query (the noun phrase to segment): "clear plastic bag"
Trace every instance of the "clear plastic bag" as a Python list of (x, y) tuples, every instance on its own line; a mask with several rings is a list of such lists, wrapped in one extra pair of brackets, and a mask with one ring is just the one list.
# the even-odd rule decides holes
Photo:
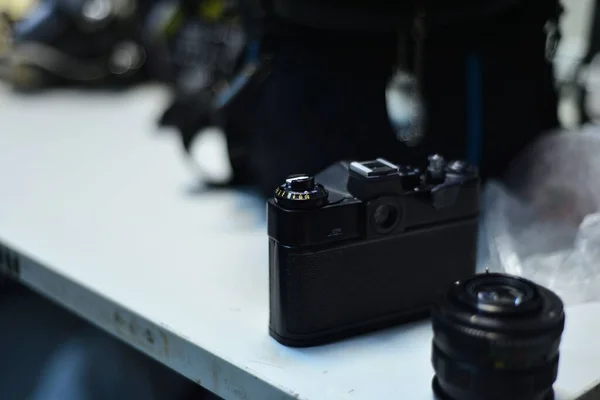
[(489, 182), (484, 191), (483, 215), (480, 235), (480, 267), (526, 277), (557, 292), (567, 305), (600, 300), (600, 128), (588, 127), (579, 132), (548, 135), (537, 142), (514, 163), (509, 172), (506, 186), (496, 182)]

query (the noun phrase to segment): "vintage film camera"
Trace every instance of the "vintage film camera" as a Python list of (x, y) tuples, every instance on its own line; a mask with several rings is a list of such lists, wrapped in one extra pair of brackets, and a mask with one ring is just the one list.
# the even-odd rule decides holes
[(479, 200), (479, 179), (477, 169), (462, 161), (445, 162), (442, 156), (433, 155), (424, 169), (393, 164), (383, 159), (363, 162), (337, 162), (314, 177), (303, 175), (291, 176), (276, 189), (274, 198), (268, 201), (268, 219), (270, 282), (270, 333), (277, 341), (290, 346), (311, 346), (417, 318), (426, 315), (432, 303), (455, 282), (472, 276), (475, 271)]

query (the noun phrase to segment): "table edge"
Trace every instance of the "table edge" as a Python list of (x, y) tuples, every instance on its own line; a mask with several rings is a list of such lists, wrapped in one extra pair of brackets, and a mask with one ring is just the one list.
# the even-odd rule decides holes
[[(154, 323), (140, 315), (57, 272), (53, 268), (34, 259), (15, 246), (0, 238), (0, 274), (8, 276), (34, 290), (108, 333), (221, 397), (227, 400), (240, 399), (249, 400), (248, 392), (260, 394), (263, 399), (299, 399), (299, 394), (287, 391), (265, 380), (249, 369), (243, 369), (194, 344), (186, 337), (177, 333), (167, 325)], [(576, 395), (573, 400), (591, 400), (600, 397), (600, 379)]]
[(262, 399), (296, 399), (299, 395), (276, 386), (248, 368), (243, 369), (220, 357), (194, 344), (186, 337), (176, 332), (167, 325), (155, 323), (60, 273), (50, 266), (36, 260), (17, 247), (0, 238), (0, 274), (5, 275), (25, 285), (103, 330), (221, 397), (225, 399), (249, 399), (248, 393), (260, 393)]

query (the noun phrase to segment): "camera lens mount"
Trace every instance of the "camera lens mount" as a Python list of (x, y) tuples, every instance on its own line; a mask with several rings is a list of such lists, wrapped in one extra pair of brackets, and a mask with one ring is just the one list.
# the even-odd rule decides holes
[(439, 399), (462, 400), (543, 400), (554, 398), (552, 386), (557, 377), (559, 354), (559, 346), (565, 319), (562, 300), (551, 291), (525, 279), (502, 274), (485, 273), (456, 284), (432, 309), (432, 321), (434, 333), (432, 360), (435, 372), (433, 387)]

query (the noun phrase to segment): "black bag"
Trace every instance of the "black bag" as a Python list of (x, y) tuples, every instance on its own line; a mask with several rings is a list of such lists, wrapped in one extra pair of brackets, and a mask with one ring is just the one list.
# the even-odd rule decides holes
[[(558, 126), (552, 65), (547, 56), (549, 44), (546, 28), (548, 22), (557, 20), (560, 9), (557, 1), (512, 1), (487, 13), (446, 20), (439, 15), (431, 22), (424, 18), (425, 33), (418, 45), (409, 46), (409, 66), (416, 66), (425, 106), (426, 118), (424, 139), (413, 148), (397, 140), (387, 113), (385, 91), (396, 67), (399, 46), (397, 33), (321, 29), (301, 27), (277, 18), (269, 19), (263, 44), (263, 56), (269, 58), (232, 93), (227, 93), (217, 108), (227, 137), (234, 174), (231, 184), (255, 187), (266, 196), (291, 173), (314, 173), (341, 159), (368, 159), (383, 157), (399, 163), (416, 163), (432, 152), (443, 153), (447, 158), (466, 159), (480, 166), (483, 177), (499, 177), (513, 158), (538, 134)], [(410, 42), (412, 30), (407, 29), (405, 38)]]
[[(249, 51), (248, 38), (252, 38), (249, 28), (240, 23), (241, 10), (236, 1), (229, 0), (220, 1), (183, 1), (179, 4), (172, 3), (170, 8), (158, 7), (151, 15), (152, 24), (148, 24), (153, 39), (150, 43), (154, 56), (150, 65), (155, 75), (173, 84), (175, 94), (172, 102), (160, 117), (159, 125), (174, 127), (178, 130), (184, 150), (189, 153), (193, 141), (201, 130), (215, 124), (215, 95), (222, 87), (229, 87), (227, 81), (233, 78), (242, 66), (246, 55)], [(206, 8), (197, 6), (204, 4)]]
[(551, 27), (556, 28), (561, 10), (558, 1), (539, 1), (522, 1), (519, 5), (482, 19), (463, 24), (433, 26), (425, 40), (423, 63), (423, 87), (426, 110), (429, 117), (424, 146), (454, 158), (462, 158), (479, 165), (484, 177), (501, 177), (508, 163), (539, 134), (558, 127), (557, 108), (558, 103), (551, 58), (558, 40), (557, 31), (547, 30)]

